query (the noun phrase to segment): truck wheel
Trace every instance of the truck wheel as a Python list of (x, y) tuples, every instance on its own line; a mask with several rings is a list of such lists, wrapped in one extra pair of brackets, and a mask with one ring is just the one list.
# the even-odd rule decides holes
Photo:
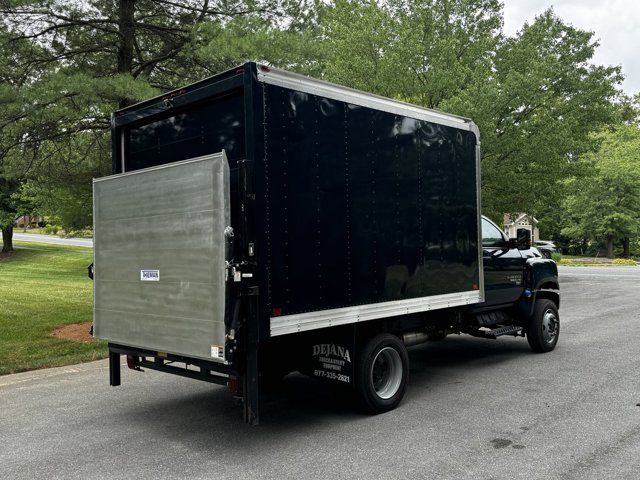
[(560, 320), (557, 308), (553, 301), (545, 299), (541, 299), (536, 301), (533, 314), (529, 322), (527, 330), (527, 339), (530, 346), (534, 352), (543, 353), (548, 352), (554, 349), (557, 343), (560, 331)]
[(382, 413), (394, 409), (400, 402), (405, 394), (408, 375), (408, 354), (405, 346), (396, 336), (389, 334), (380, 334), (369, 340), (362, 350), (356, 363), (356, 391), (358, 399), (365, 410), (371, 413)]

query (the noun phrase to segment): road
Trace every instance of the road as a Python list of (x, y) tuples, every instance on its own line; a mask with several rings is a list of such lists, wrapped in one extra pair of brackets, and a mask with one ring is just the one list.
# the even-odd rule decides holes
[(454, 336), (442, 341), (412, 348), (409, 394), (397, 410), (380, 416), (363, 416), (346, 407), (342, 399), (312, 380), (293, 374), (286, 378), (281, 392), (265, 400), (260, 427), (251, 428), (242, 424), (240, 407), (234, 404), (223, 388), (155, 372), (123, 371), (123, 386), (108, 388), (108, 370), (104, 361), (76, 366), (0, 377), (0, 478), (160, 478), (395, 479), (638, 479), (640, 468), (640, 267), (561, 268), (563, 297), (561, 309), (562, 329), (558, 349), (548, 354), (531, 354), (525, 339), (503, 338), (494, 341)]
[[(78, 246), (93, 247), (93, 239), (89, 238), (62, 238), (51, 235), (45, 235), (30, 233), (14, 233), (13, 238), (14, 240), (30, 242), (43, 243), (57, 244), (61, 245)], [(0, 239), (2, 236), (0, 233)]]

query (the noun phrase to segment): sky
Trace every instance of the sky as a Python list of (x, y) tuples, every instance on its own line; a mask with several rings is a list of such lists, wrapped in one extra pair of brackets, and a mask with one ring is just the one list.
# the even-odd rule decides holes
[(504, 0), (504, 32), (509, 35), (515, 34), (526, 21), (531, 22), (535, 16), (552, 6), (556, 14), (566, 22), (580, 29), (593, 31), (600, 44), (593, 58), (594, 63), (604, 65), (621, 65), (625, 79), (621, 87), (628, 94), (640, 93), (640, 57), (637, 53), (640, 45), (640, 1), (636, 0)]

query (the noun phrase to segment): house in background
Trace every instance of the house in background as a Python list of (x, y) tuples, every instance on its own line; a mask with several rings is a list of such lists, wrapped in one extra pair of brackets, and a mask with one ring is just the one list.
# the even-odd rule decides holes
[(517, 229), (523, 228), (528, 229), (531, 233), (531, 237), (533, 242), (540, 240), (539, 235), (539, 231), (537, 226), (538, 220), (534, 217), (525, 213), (519, 213), (514, 216), (510, 214), (504, 214), (503, 220), (504, 228), (504, 232), (507, 234), (509, 238), (517, 238)]
[(26, 228), (30, 226), (34, 227), (39, 225), (37, 224), (45, 220), (42, 216), (25, 215), (18, 218), (15, 223), (15, 226), (21, 228)]

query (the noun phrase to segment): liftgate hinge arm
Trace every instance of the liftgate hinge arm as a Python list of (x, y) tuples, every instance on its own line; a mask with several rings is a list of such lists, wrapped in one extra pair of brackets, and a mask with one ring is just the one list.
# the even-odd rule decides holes
[(241, 262), (237, 263), (226, 261), (226, 280), (232, 279), (235, 283), (240, 282), (245, 278), (253, 278), (253, 273), (246, 270), (253, 270), (254, 265), (248, 262)]
[(226, 253), (228, 260), (225, 261), (226, 270), (225, 273), (225, 280), (228, 281), (230, 277), (235, 282), (241, 282), (243, 278), (252, 278), (254, 273), (246, 272), (242, 272), (244, 267), (251, 266), (248, 262), (244, 261), (240, 262), (234, 262), (233, 257), (233, 243), (234, 231), (231, 226), (227, 226), (224, 231), (224, 235), (226, 239)]
[(253, 273), (245, 271), (245, 272), (241, 271), (244, 269), (251, 266), (248, 262), (244, 262), (236, 263), (227, 262), (227, 281), (230, 277), (235, 282), (241, 282), (243, 278), (253, 278)]

